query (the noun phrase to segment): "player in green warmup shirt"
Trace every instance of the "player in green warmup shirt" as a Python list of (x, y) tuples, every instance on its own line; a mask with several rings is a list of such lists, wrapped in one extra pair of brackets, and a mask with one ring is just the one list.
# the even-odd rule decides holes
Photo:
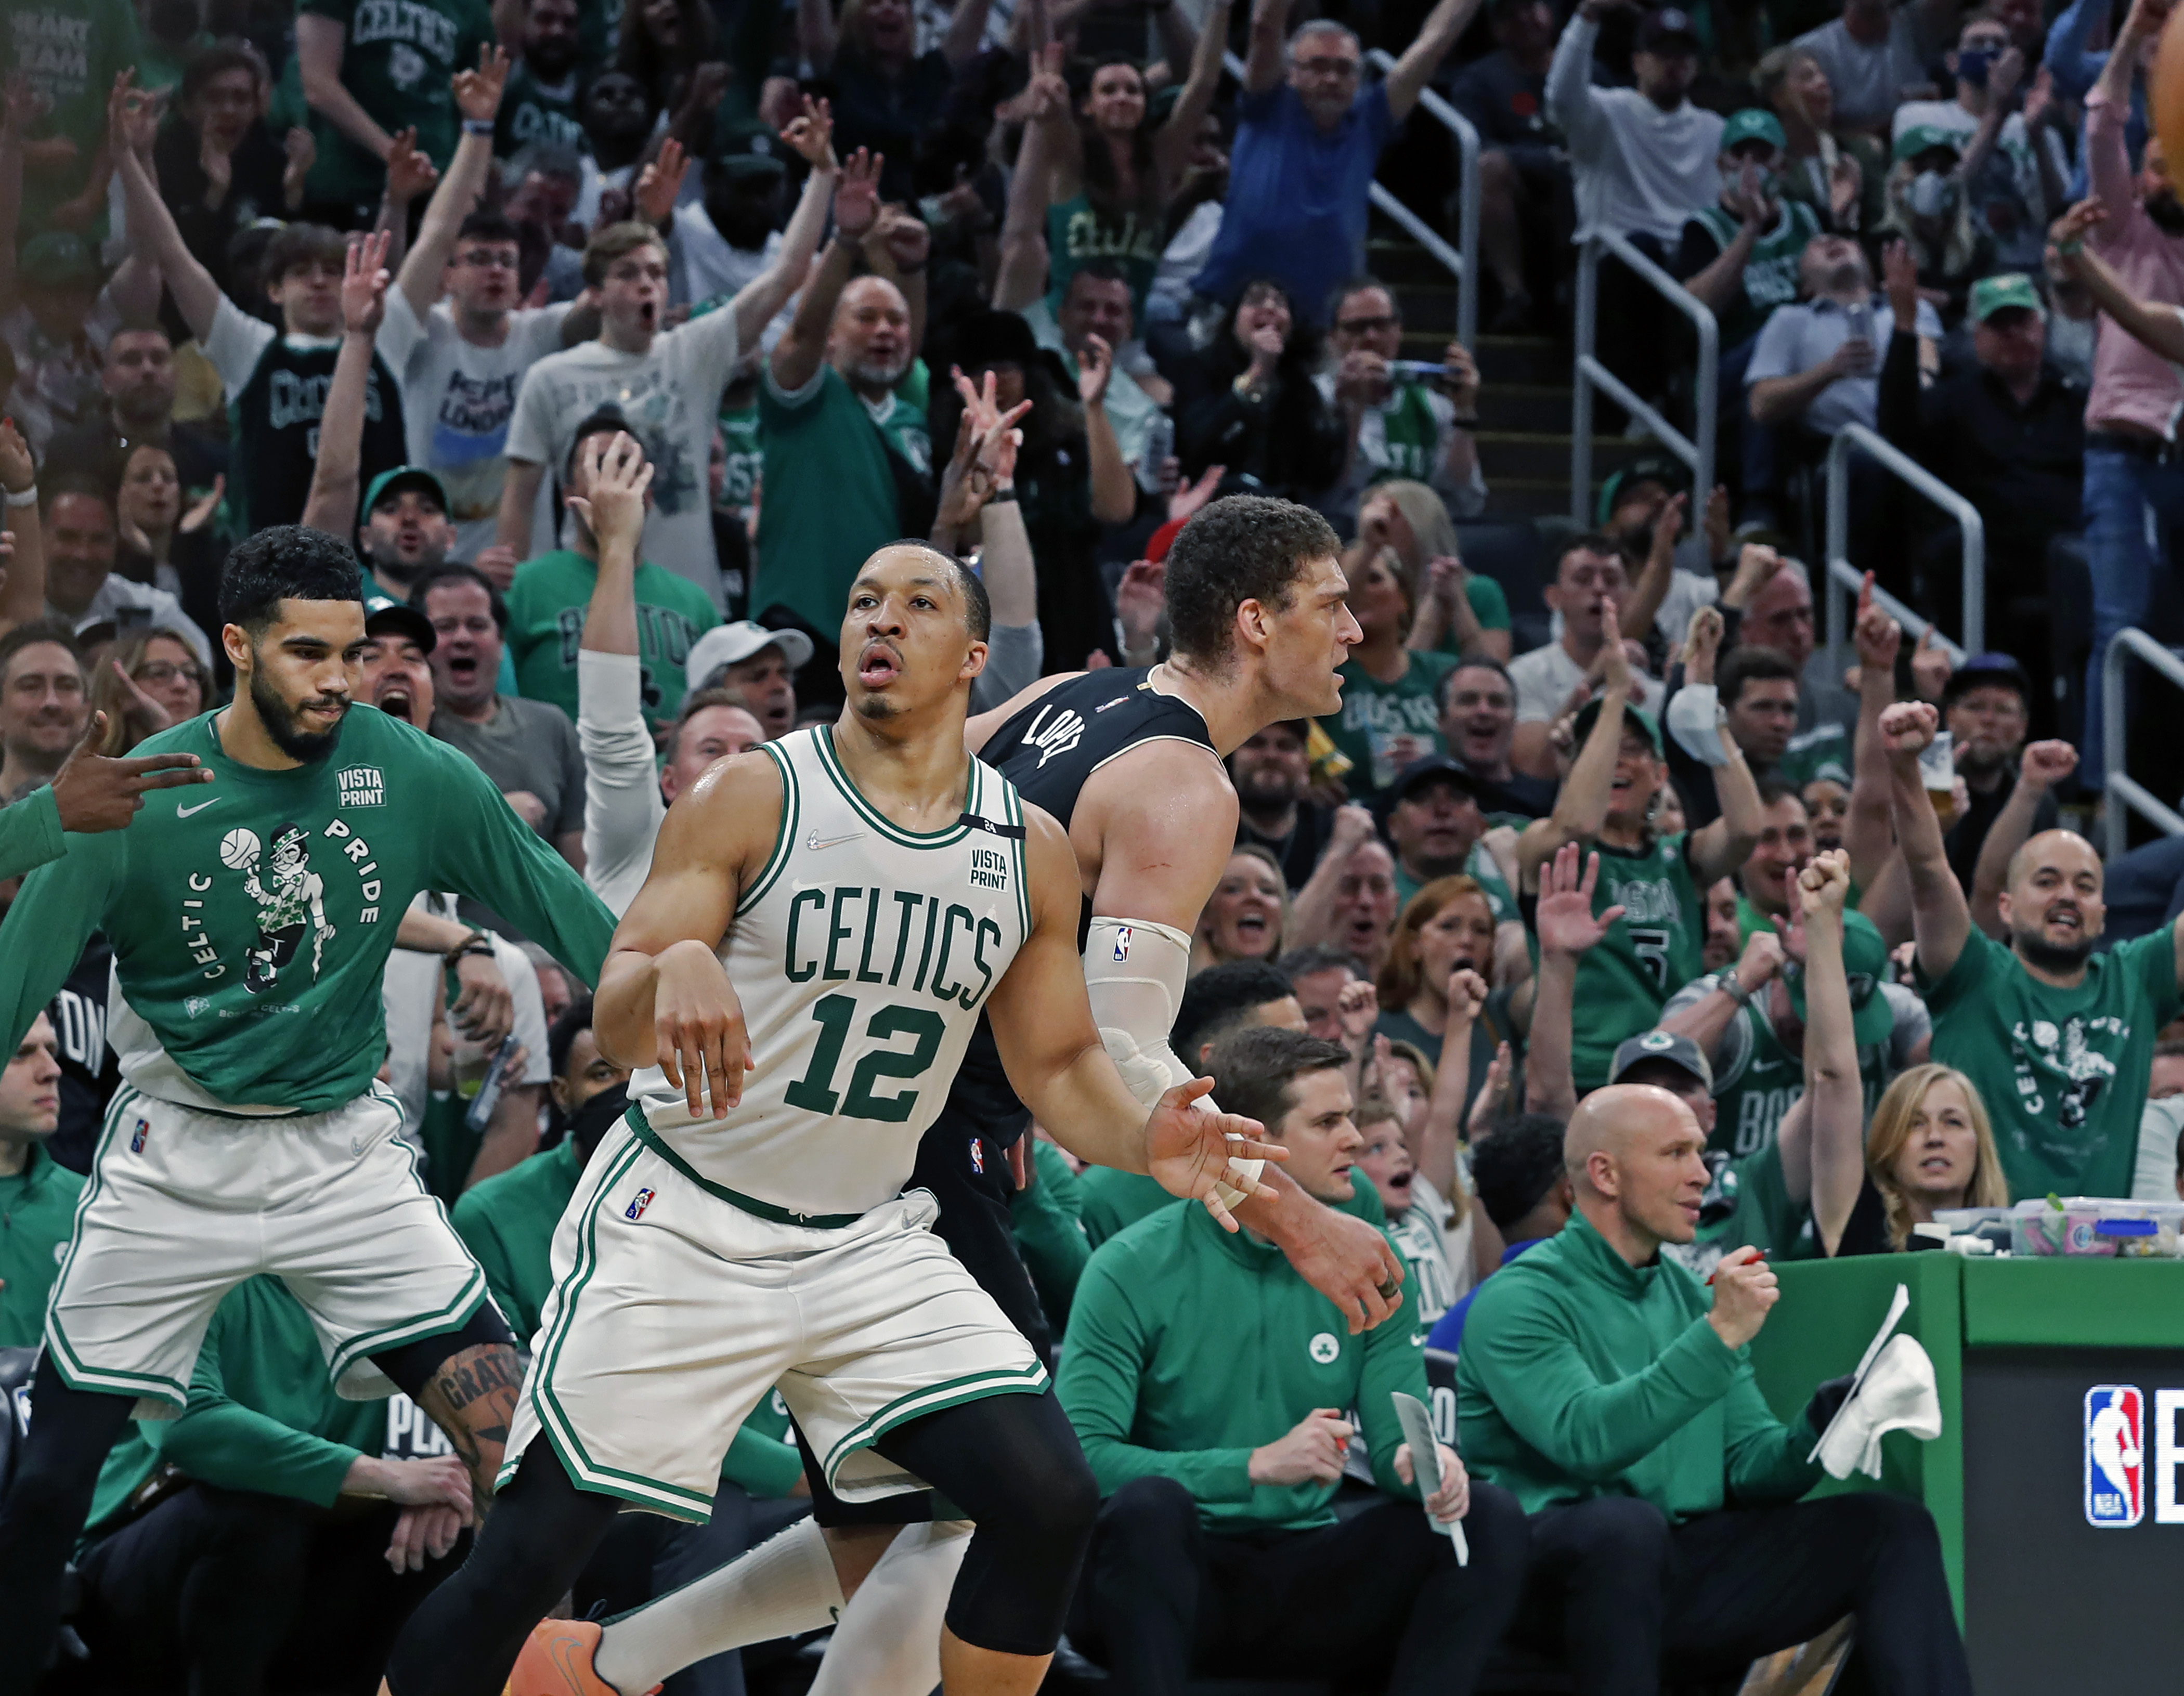
[[(587, 609), (598, 579), (599, 548), (582, 509), (571, 506), (569, 520), (571, 547), (542, 554), (519, 567), (508, 592), (508, 643), (520, 694), (560, 706), (573, 723), (578, 707), (577, 659)], [(706, 593), (690, 580), (649, 561), (639, 563), (634, 578), (643, 709), (649, 726), (672, 725), (685, 692), (685, 664), (696, 638), (722, 621)], [(603, 411), (578, 426), (561, 484), (569, 493), (582, 497), (588, 488), (584, 446), (593, 437), (625, 433), (627, 423), (616, 413)]]
[(144, 1396), (182, 1407), (205, 1327), (225, 1293), (259, 1271), (281, 1276), (310, 1311), (324, 1344), (323, 1370), (352, 1396), (404, 1389), (441, 1426), (488, 1495), (515, 1400), (515, 1353), (477, 1267), (419, 1179), (394, 1101), (374, 1079), (387, 1049), (381, 986), (401, 914), (421, 890), (457, 890), (504, 914), (586, 982), (594, 980), (611, 931), (610, 916), (576, 873), (526, 826), (471, 761), (391, 716), (351, 703), (365, 637), (359, 573), (346, 545), (321, 533), (283, 525), (258, 532), (229, 557), (222, 585), (223, 643), (239, 679), (234, 703), (152, 737), (145, 753), (195, 753), (214, 781), (159, 799), (127, 830), (84, 838), (26, 881), (9, 914), (16, 942), (0, 954), (0, 1011), (11, 1047), (53, 997), (93, 929), (109, 937), (129, 1009), (109, 1033), (123, 1071), (47, 1319), (36, 1421), (0, 1520), (0, 1554), (14, 1580), (0, 1589), (0, 1636), (20, 1664), (39, 1665), (56, 1625), (58, 1581), (104, 1456)]
[[(1468, 1690), (1504, 1626), (1523, 1581), (1524, 1524), (1506, 1493), (1465, 1482), (1455, 1454), (1441, 1449), (1446, 1496), (1429, 1504), (1440, 1520), (1461, 1512), (1472, 1558), (1458, 1568), (1450, 1543), (1421, 1513), (1393, 1393), (1427, 1402), (1423, 1326), (1410, 1309), (1360, 1336), (1256, 1233), (1227, 1234), (1184, 1208), (1145, 1219), (1096, 1252), (1079, 1285), (1056, 1387), (1105, 1498), (1078, 1596), (1089, 1648), (1142, 1688), (1180, 1689), (1190, 1672), (1346, 1677), (1378, 1688)], [(1359, 1147), (1341, 1045), (1279, 1028), (1255, 1027), (1224, 1037), (1213, 1055), (1216, 1084), (1289, 1149), (1288, 1173), (1306, 1193), (1333, 1206), (1373, 1187), (1352, 1173)], [(1334, 1506), (1349, 1438), (1362, 1426), (1380, 1498), (1339, 1522)]]
[(1541, 870), (1566, 842), (1596, 845), (1600, 863), (1592, 910), (1601, 916), (1615, 914), (1604, 938), (1578, 963), (1575, 1004), (1585, 1010), (1572, 1039), (1572, 1071), (1579, 1094), (1603, 1084), (1617, 1044), (1654, 1025), (1669, 995), (1702, 972), (1706, 925), (1702, 891), (1743, 864), (1757, 838), (1760, 805), (1752, 775), (1725, 726), (1718, 730), (1725, 762), (1713, 769), (1723, 815), (1698, 831), (1661, 837), (1652, 823), (1658, 794), (1668, 781), (1659, 730), (1649, 714), (1630, 706), (1632, 680), (1610, 607), (1604, 611), (1603, 693), (1579, 713), (1576, 722), (1577, 754), (1549, 818), (1532, 822), (1518, 840), (1519, 876), (1528, 891), (1540, 888)]
[(50, 1291), (73, 1229), (74, 1214), (85, 1180), (55, 1162), (44, 1145), (58, 1126), (59, 1113), (58, 1039), (42, 1012), (32, 1023), (0, 1076), (0, 1348), (32, 1347), (39, 1341)]
[(1933, 740), (1938, 718), (1932, 706), (1915, 702), (1892, 705), (1880, 717), (1880, 732), (1890, 765), (1892, 815), (1911, 878), (1918, 981), (1935, 1020), (1931, 1057), (1970, 1076), (1986, 1104), (2013, 1200), (2046, 1194), (2128, 1197), (2157, 1032), (2179, 1014), (2181, 927), (2173, 925), (2098, 955), (2092, 951), (2104, 926), (2103, 866), (2091, 844), (2069, 831), (2047, 831), (2027, 840), (2012, 859), (1998, 909), (2008, 945), (1975, 929), (1961, 886), (1947, 864), (1941, 826), (1919, 771), (1918, 753)]

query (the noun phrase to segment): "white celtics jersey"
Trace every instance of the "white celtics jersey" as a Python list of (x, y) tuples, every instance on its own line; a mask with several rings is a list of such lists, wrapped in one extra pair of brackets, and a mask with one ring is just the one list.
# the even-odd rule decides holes
[(898, 1194), (911, 1171), (919, 1138), (942, 1107), (984, 1002), (1026, 938), (1029, 926), (1022, 805), (1012, 784), (972, 758), (965, 813), (952, 826), (925, 835), (892, 824), (858, 793), (833, 749), (831, 727), (818, 726), (762, 746), (779, 770), (784, 795), (773, 853), (743, 895), (719, 954), (744, 1006), (755, 1064), (738, 1105), (724, 1121), (690, 1115), (685, 1095), (651, 1067), (631, 1081), (654, 1147), (714, 1193), (769, 1218), (843, 1222)]

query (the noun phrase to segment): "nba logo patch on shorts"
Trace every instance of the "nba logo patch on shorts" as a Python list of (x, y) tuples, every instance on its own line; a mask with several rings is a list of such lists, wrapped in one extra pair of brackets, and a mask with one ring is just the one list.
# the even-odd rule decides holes
[(2084, 1509), (2086, 1522), (2098, 1528), (2127, 1528), (2139, 1525), (2144, 1514), (2143, 1394), (2136, 1386), (2094, 1386), (2086, 1391), (2084, 1402)]
[(145, 1148), (150, 1127), (148, 1118), (139, 1116), (135, 1122), (129, 1148), (132, 1154), (142, 1154)]
[(969, 1139), (969, 1159), (973, 1173), (983, 1175), (984, 1168), (981, 1138), (975, 1136)]
[(649, 1187), (641, 1188), (637, 1192), (626, 1209), (626, 1218), (633, 1221), (640, 1219), (655, 1195), (655, 1190)]

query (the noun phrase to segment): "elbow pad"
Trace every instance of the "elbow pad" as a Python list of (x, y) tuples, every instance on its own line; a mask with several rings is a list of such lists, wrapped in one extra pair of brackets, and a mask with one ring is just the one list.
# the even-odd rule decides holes
[(1664, 727), (1687, 754), (1700, 763), (1713, 768), (1727, 765), (1730, 756), (1721, 744), (1719, 730), (1727, 719), (1714, 686), (1686, 684), (1669, 701)]
[[(1197, 1076), (1173, 1051), (1170, 1037), (1189, 969), (1191, 938), (1182, 931), (1150, 921), (1095, 916), (1090, 922), (1083, 962), (1092, 1010), (1104, 1046), (1134, 1095), (1150, 1109), (1167, 1089)], [(1230, 1165), (1248, 1181), (1257, 1180), (1264, 1161), (1238, 1160)], [(1217, 1187), (1224, 1204), (1232, 1207), (1244, 1198), (1243, 1193), (1223, 1183)], [(1201, 1097), (1195, 1105), (1213, 1111), (1212, 1100)]]

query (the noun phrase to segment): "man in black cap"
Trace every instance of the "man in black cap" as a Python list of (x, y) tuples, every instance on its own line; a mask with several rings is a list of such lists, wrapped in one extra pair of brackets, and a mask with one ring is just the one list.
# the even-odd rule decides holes
[[(1944, 838), (1948, 863), (1969, 897), (1981, 847), (2011, 795), (2030, 726), (2031, 689), (2025, 667), (2009, 653), (1990, 652), (1973, 656), (1948, 678), (1942, 698), (1944, 723), (1953, 740), (1958, 771), (1969, 792), (1964, 815), (1952, 823)], [(2058, 804), (2051, 792), (2042, 792), (2025, 836), (2053, 829), (2059, 822)]]
[[(1580, 226), (1601, 226), (1624, 234), (1658, 264), (1667, 266), (1686, 223), (1718, 198), (1723, 117), (1691, 104), (1687, 96), (1698, 67), (1696, 26), (1684, 11), (1668, 6), (1647, 14), (1638, 25), (1632, 63), (1635, 88), (1594, 87), (1591, 81), (1593, 51), (1606, 14), (1633, 5), (1633, 0), (1585, 0), (1563, 31), (1546, 81), (1547, 114), (1567, 136), (1575, 178)], [(1683, 320), (1651, 289), (1613, 264), (1604, 270), (1598, 322), (1607, 337), (1600, 343), (1602, 356), (1643, 398), (1657, 394), (1669, 375), (1673, 329)]]

